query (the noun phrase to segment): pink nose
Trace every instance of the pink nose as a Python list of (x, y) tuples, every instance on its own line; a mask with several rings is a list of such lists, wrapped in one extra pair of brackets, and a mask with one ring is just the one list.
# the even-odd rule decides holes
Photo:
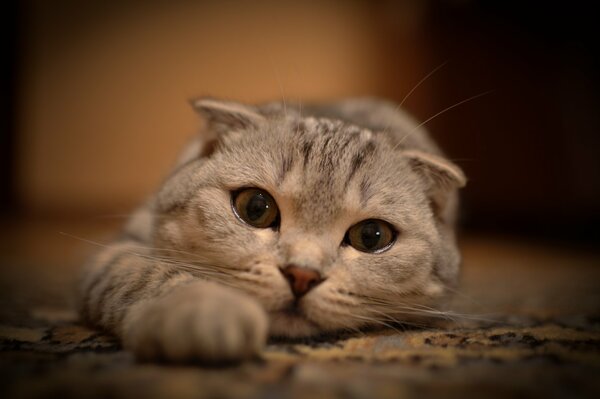
[(295, 297), (298, 298), (302, 296), (323, 281), (319, 272), (313, 269), (293, 265), (289, 265), (284, 268), (280, 269), (282, 273), (287, 280)]

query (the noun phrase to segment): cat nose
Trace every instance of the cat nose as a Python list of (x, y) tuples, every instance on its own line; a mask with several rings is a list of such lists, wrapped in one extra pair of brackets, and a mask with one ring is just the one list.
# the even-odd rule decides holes
[(322, 282), (323, 280), (319, 272), (314, 269), (292, 265), (289, 265), (284, 268), (280, 269), (282, 273), (287, 280), (295, 297), (297, 298), (301, 297), (313, 288)]

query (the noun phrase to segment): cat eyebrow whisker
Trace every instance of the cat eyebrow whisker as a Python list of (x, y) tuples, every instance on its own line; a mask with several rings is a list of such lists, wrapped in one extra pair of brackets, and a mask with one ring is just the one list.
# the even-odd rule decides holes
[(396, 109), (400, 109), (405, 102), (417, 88), (440, 69), (445, 66), (448, 62), (448, 60), (446, 60), (436, 67), (418, 82), (405, 96), (402, 100), (397, 106)]
[(495, 90), (489, 90), (482, 93), (472, 96), (442, 110), (430, 117), (413, 128), (412, 130), (405, 134), (393, 148), (392, 150), (394, 150), (402, 144), (406, 139), (419, 130), (423, 126), (432, 120), (458, 106), (476, 99), (491, 93)]
[(269, 60), (273, 69), (278, 86), (282, 100), (283, 105), (284, 117), (288, 116), (287, 115), (287, 107), (286, 100), (283, 87), (277, 66), (274, 63), (272, 57), (269, 56)]
[[(416, 89), (436, 72), (447, 64), (449, 60), (447, 60), (442, 63), (436, 67), (425, 76), (408, 92), (398, 105), (394, 106), (394, 112), (397, 112)], [(385, 134), (387, 133), (391, 127), (392, 122), (388, 121), (381, 133)]]

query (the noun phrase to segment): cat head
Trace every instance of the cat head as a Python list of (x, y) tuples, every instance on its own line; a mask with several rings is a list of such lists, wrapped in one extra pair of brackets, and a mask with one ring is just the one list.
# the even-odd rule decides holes
[(272, 335), (303, 336), (343, 329), (352, 329), (406, 318), (425, 309), (425, 304), (445, 293), (457, 274), (459, 258), (448, 216), (456, 195), (456, 188), (464, 185), (465, 179), (459, 168), (443, 158), (420, 151), (401, 148), (393, 134), (371, 130), (338, 120), (303, 116), (300, 111), (273, 104), (261, 108), (204, 98), (193, 102), (194, 107), (203, 117), (205, 124), (203, 132), (181, 157), (179, 166), (163, 186), (155, 201), (154, 245), (169, 250), (168, 256), (183, 268), (201, 277), (239, 289), (257, 298), (270, 314)]

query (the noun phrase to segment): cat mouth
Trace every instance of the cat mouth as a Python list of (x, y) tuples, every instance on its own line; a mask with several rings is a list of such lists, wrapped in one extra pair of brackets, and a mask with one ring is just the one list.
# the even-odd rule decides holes
[(320, 330), (319, 324), (309, 318), (298, 300), (295, 300), (279, 310), (271, 313), (272, 328), (276, 331), (272, 331), (275, 335), (292, 337), (297, 336), (306, 336), (314, 334)]
[(280, 312), (287, 316), (294, 317), (306, 318), (306, 317), (299, 304), (297, 300), (295, 300), (281, 310)]

